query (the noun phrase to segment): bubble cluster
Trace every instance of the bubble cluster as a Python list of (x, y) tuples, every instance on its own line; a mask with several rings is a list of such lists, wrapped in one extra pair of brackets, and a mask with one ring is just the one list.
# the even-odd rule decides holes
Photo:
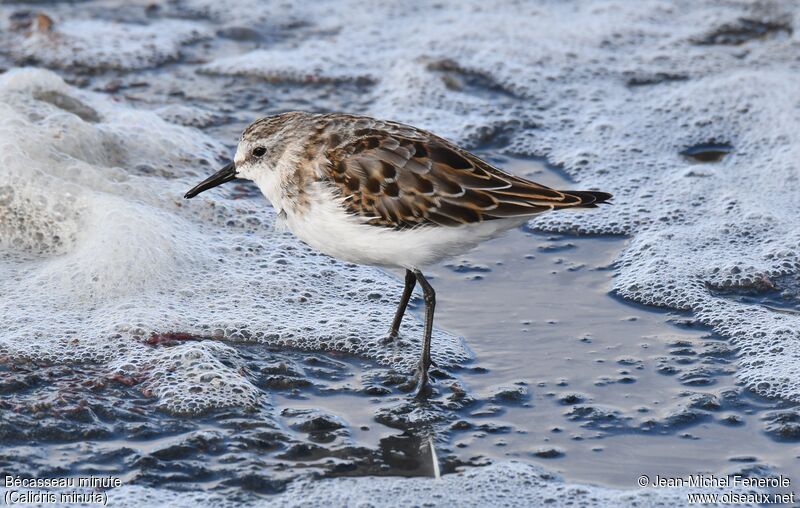
[[(715, 493), (721, 495), (732, 490), (741, 495), (759, 491), (755, 489), (733, 488), (642, 488), (638, 490), (623, 490), (568, 482), (538, 466), (512, 461), (443, 476), (440, 481), (429, 478), (374, 477), (365, 482), (362, 478), (305, 479), (292, 482), (284, 489), (266, 498), (247, 492), (234, 496), (210, 492), (196, 493), (178, 490), (169, 490), (136, 485), (128, 485), (108, 490), (109, 500), (116, 506), (152, 506), (193, 507), (200, 503), (224, 507), (231, 506), (268, 504), (272, 506), (289, 508), (312, 505), (355, 506), (373, 506), (376, 500), (388, 501), (393, 506), (440, 506), (444, 503), (467, 507), (480, 507), (489, 505), (503, 507), (529, 506), (533, 500), (555, 507), (579, 505), (589, 507), (620, 506), (669, 507), (685, 503), (687, 493)], [(642, 481), (651, 481), (644, 476)]]
[[(560, 477), (537, 466), (513, 461), (480, 468), (472, 468), (464, 472), (445, 476), (439, 482), (429, 478), (416, 478), (402, 479), (387, 477), (372, 478), (367, 482), (354, 478), (339, 478), (334, 480), (316, 481), (301, 480), (288, 486), (286, 492), (278, 495), (274, 501), (276, 506), (289, 507), (328, 503), (339, 506), (362, 506), (371, 504), (376, 499), (390, 499), (393, 505), (440, 506), (443, 502), (460, 506), (472, 507), (491, 506), (506, 507), (527, 506), (536, 500), (546, 506), (637, 506), (660, 507), (674, 506), (685, 501), (686, 489), (658, 489), (620, 490), (564, 482)], [(704, 492), (724, 492), (720, 489), (699, 489)]]

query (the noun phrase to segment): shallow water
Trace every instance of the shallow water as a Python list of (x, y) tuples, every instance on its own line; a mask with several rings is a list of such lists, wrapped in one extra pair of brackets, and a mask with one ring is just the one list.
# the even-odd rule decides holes
[[(434, 459), (444, 474), (514, 459), (543, 466), (570, 481), (635, 490), (639, 474), (683, 476), (698, 472), (800, 476), (796, 404), (753, 394), (736, 375), (738, 348), (689, 313), (633, 304), (612, 293), (616, 261), (631, 244), (628, 236), (555, 234), (524, 227), (427, 271), (437, 292), (436, 327), (463, 337), (474, 359), (436, 369), (436, 394), (427, 406), (410, 402), (406, 376), (374, 361), (338, 352), (304, 351), (253, 343), (238, 336), (219, 340), (165, 333), (156, 340), (136, 344), (160, 359), (188, 344), (217, 343), (229, 348), (219, 362), (242, 376), (262, 395), (255, 405), (213, 408), (192, 416), (168, 411), (137, 374), (111, 374), (101, 361), (0, 358), (0, 466), (2, 472), (40, 476), (114, 474), (127, 485), (222, 493), (230, 500), (271, 499), (301, 477), (434, 476)], [(242, 71), (243, 75), (227, 75), (225, 60), (261, 48), (291, 48), (305, 37), (329, 38), (325, 27), (281, 18), (255, 34), (238, 18), (221, 28), (204, 9), (178, 3), (159, 11), (135, 5), (111, 14), (103, 2), (43, 6), (58, 23), (74, 18), (120, 19), (147, 27), (177, 17), (207, 31), (201, 38), (180, 35), (176, 54), (170, 41), (157, 41), (155, 54), (132, 47), (133, 68), (120, 68), (107, 55), (65, 68), (47, 57), (52, 48), (32, 46), (29, 53), (5, 52), (3, 66), (30, 64), (54, 68), (72, 85), (99, 92), (124, 106), (156, 111), (169, 121), (194, 127), (223, 145), (198, 156), (197, 176), (213, 171), (209, 159), (228, 157), (242, 128), (257, 116), (290, 109), (361, 111), (395, 107), (372, 104), (373, 79), (320, 73), (302, 77)], [(509, 148), (521, 124), (503, 124), (465, 137), (482, 156), (511, 172), (557, 187), (582, 187), (542, 158), (511, 156)], [(521, 102), (516, 92), (485, 75), (443, 60), (425, 67), (460, 97), (452, 109), (478, 111), (486, 101), (492, 108)], [(796, 313), (792, 275), (782, 285), (789, 294), (721, 288), (712, 293), (743, 302)], [(252, 186), (241, 184), (213, 196), (225, 204), (244, 203), (244, 211), (268, 205)], [(714, 156), (699, 156), (695, 146), (683, 152), (705, 164), (692, 175), (708, 176), (737, 146), (716, 140)], [(390, 308), (400, 294), (398, 288), (377, 288), (355, 308), (366, 313)], [(31, 18), (36, 11), (25, 4), (4, 4), (1, 12), (14, 22)], [(165, 187), (175, 175), (163, 168), (143, 168), (127, 160), (118, 164), (126, 170), (150, 175), (164, 170)], [(737, 44), (745, 32), (732, 29), (699, 44)], [(363, 291), (371, 291), (371, 272), (347, 271)], [(674, 79), (637, 79), (628, 86), (645, 87)], [(231, 227), (230, 216), (213, 217), (220, 228)], [(417, 296), (409, 309), (418, 315), (424, 310)], [(536, 129), (536, 119), (526, 118), (523, 131)], [(765, 32), (764, 37), (785, 37), (782, 29)], [(199, 207), (186, 211), (212, 215)], [(82, 111), (62, 102), (63, 110)], [(325, 258), (310, 264), (329, 266)]]

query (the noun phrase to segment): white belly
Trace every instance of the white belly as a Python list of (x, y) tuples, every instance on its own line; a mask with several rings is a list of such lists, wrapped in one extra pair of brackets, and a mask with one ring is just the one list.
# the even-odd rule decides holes
[(335, 199), (312, 199), (310, 207), (302, 213), (287, 210), (286, 225), (299, 238), (312, 247), (328, 255), (349, 262), (387, 267), (419, 269), (448, 257), (468, 251), (481, 242), (497, 236), (507, 230), (525, 222), (525, 218), (493, 220), (475, 224), (455, 227), (428, 226), (404, 230), (395, 230), (390, 228), (365, 224), (360, 218), (347, 214)]

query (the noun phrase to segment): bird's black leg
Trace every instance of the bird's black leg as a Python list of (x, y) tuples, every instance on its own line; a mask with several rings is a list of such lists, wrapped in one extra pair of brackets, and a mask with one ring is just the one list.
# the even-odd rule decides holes
[(401, 323), (414, 288), (416, 283), (416, 276), (412, 271), (407, 269), (405, 273), (405, 284), (401, 299), (396, 311), (390, 331), (390, 336), (395, 339), (398, 336)]
[(435, 291), (419, 270), (414, 270), (414, 274), (416, 278), (423, 290), (423, 296), (426, 308), (423, 346), (420, 360), (419, 371), (420, 377), (417, 398), (425, 397), (428, 386), (428, 371), (432, 363), (431, 354), (431, 338), (435, 306)]

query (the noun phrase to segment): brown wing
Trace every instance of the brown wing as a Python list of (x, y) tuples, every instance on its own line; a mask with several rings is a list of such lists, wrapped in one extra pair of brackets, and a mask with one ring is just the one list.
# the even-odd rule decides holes
[(342, 136), (342, 125), (332, 129), (326, 154), (329, 163), (324, 170), (345, 199), (344, 203), (350, 212), (366, 218), (370, 224), (399, 228), (405, 228), (423, 225), (453, 226), (503, 218), (529, 216), (556, 208), (590, 206), (610, 198), (610, 194), (587, 191), (558, 191), (503, 172), (475, 156), (432, 134), (406, 125), (351, 116), (356, 124), (349, 126), (349, 136)]

